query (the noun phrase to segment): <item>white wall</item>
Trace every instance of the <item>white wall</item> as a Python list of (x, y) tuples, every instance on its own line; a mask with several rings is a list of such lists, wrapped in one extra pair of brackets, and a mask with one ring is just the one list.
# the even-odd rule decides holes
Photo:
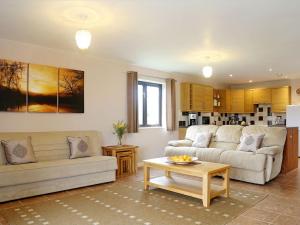
[[(102, 135), (102, 141), (103, 145), (114, 144), (118, 142), (112, 133), (112, 123), (118, 120), (126, 120), (126, 71), (133, 70), (142, 75), (165, 78), (172, 77), (177, 80), (177, 110), (179, 113), (179, 83), (182, 81), (189, 81), (206, 83), (207, 81), (195, 76), (175, 75), (149, 69), (136, 67), (123, 62), (102, 59), (90, 56), (84, 52), (68, 52), (22, 43), (0, 39), (0, 58), (60, 67), (83, 70), (85, 71), (85, 114), (33, 113), (11, 113), (0, 112), (0, 131), (47, 131), (70, 130), (78, 130), (93, 129), (101, 131)], [(143, 159), (162, 156), (164, 147), (169, 139), (177, 139), (177, 132), (168, 132), (164, 129), (160, 128), (140, 129), (138, 134), (127, 134), (125, 138), (126, 143), (140, 146), (139, 162)]]
[(300, 105), (300, 95), (296, 93), (296, 90), (300, 88), (300, 79), (293, 79), (295, 80), (291, 80), (291, 92), (292, 104), (299, 105)]

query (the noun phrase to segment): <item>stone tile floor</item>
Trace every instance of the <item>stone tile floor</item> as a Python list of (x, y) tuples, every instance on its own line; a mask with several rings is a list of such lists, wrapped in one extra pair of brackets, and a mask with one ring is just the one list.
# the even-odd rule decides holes
[[(235, 189), (244, 189), (257, 192), (267, 193), (268, 195), (264, 200), (260, 202), (252, 208), (248, 210), (227, 225), (300, 225), (300, 168), (299, 168), (284, 175), (280, 175), (274, 180), (264, 185), (257, 185), (231, 180), (231, 187)], [(72, 190), (55, 193), (29, 198), (9, 202), (0, 204), (0, 209), (14, 207), (46, 201), (54, 197), (61, 196), (68, 196), (99, 188), (102, 185), (95, 185), (88, 187), (80, 188)], [(126, 176), (117, 180), (143, 180), (143, 172), (140, 167), (136, 175)], [(7, 225), (6, 220), (0, 216), (0, 225)], [(162, 174), (158, 171), (153, 171), (150, 175), (155, 176)], [(299, 160), (299, 166), (300, 164), (300, 158)]]

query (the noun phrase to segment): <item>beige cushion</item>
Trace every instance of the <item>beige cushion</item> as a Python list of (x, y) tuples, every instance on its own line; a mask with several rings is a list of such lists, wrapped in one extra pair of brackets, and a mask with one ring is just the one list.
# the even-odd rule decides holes
[(236, 149), (238, 145), (239, 144), (234, 143), (220, 142), (218, 142), (212, 141), (209, 146), (209, 148), (216, 148), (228, 150), (236, 150)]
[(243, 127), (238, 125), (223, 125), (225, 126), (220, 126), (216, 133), (215, 140), (213, 141), (219, 142), (234, 143), (238, 144), (240, 143), (240, 139), (242, 132)]
[(220, 163), (228, 164), (235, 168), (245, 169), (250, 170), (257, 171), (261, 171), (265, 169), (265, 167), (266, 155), (262, 154), (255, 154), (251, 152), (235, 151), (225, 151), (221, 154), (220, 159)]
[(207, 132), (212, 133), (213, 137), (215, 135), (217, 130), (220, 127), (216, 125), (193, 125), (195, 126), (191, 126), (187, 129), (185, 139), (191, 140), (194, 141), (197, 133), (203, 132)]
[(196, 149), (196, 157), (198, 157), (198, 159), (202, 161), (215, 162), (219, 162), (221, 154), (227, 150), (222, 149), (212, 148), (202, 148), (200, 149)]
[(69, 160), (71, 159), (55, 160), (57, 161), (39, 162), (30, 164), (10, 165), (0, 166), (0, 187), (37, 182), (48, 180), (80, 176), (80, 175), (97, 173), (107, 171), (115, 170), (117, 167), (116, 158), (108, 156), (93, 156), (91, 157), (80, 158)]
[(193, 147), (202, 148), (207, 148), (210, 142), (212, 135), (211, 133), (207, 132), (201, 132), (196, 134), (195, 139), (192, 145)]
[(89, 138), (86, 136), (82, 136), (84, 137), (67, 137), (68, 143), (69, 141), (70, 151), (70, 159), (85, 157), (92, 156), (92, 152), (91, 152), (89, 144)]
[(265, 134), (265, 135), (262, 142), (261, 147), (276, 146), (284, 146), (287, 132), (285, 127), (271, 127), (255, 125), (250, 125), (252, 126), (247, 126), (243, 129), (242, 133), (245, 134)]
[(181, 146), (185, 146), (187, 147), (192, 146), (192, 143), (194, 143), (190, 140), (172, 140), (168, 142), (168, 145), (171, 146), (177, 147)]
[(31, 143), (31, 139), (32, 138), (28, 137), (26, 139), (16, 140), (2, 140), (1, 142), (5, 153), (6, 159), (9, 164), (15, 164), (13, 165), (19, 164), (36, 162), (36, 159), (34, 155)]
[(251, 134), (252, 135), (246, 134), (244, 134), (241, 138), (241, 142), (238, 148), (239, 151), (254, 152), (259, 148), (262, 142), (264, 135), (264, 134), (257, 135)]

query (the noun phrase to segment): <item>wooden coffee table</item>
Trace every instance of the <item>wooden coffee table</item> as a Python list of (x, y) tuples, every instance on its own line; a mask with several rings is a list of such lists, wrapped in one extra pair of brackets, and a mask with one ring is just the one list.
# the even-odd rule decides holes
[[(161, 158), (150, 159), (148, 160), (144, 160), (144, 189), (149, 191), (149, 186), (155, 187), (182, 194), (197, 198), (202, 199), (204, 207), (209, 207), (211, 199), (224, 194), (225, 197), (229, 197), (229, 173), (230, 165), (216, 163), (197, 161), (194, 163), (186, 165), (180, 165), (169, 163), (166, 156)], [(165, 172), (165, 176), (152, 178), (150, 180), (150, 168), (164, 170)], [(224, 180), (222, 185), (211, 184), (211, 178), (214, 176), (222, 176)], [(177, 177), (171, 177), (171, 172), (179, 174), (188, 175), (193, 177), (202, 178), (202, 185), (200, 180), (194, 179), (189, 179), (176, 176)]]

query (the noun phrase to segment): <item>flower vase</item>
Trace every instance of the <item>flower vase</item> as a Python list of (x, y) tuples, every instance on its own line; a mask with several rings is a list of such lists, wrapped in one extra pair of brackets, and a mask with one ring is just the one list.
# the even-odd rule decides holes
[(121, 146), (122, 146), (122, 137), (119, 136), (118, 139), (118, 145)]

